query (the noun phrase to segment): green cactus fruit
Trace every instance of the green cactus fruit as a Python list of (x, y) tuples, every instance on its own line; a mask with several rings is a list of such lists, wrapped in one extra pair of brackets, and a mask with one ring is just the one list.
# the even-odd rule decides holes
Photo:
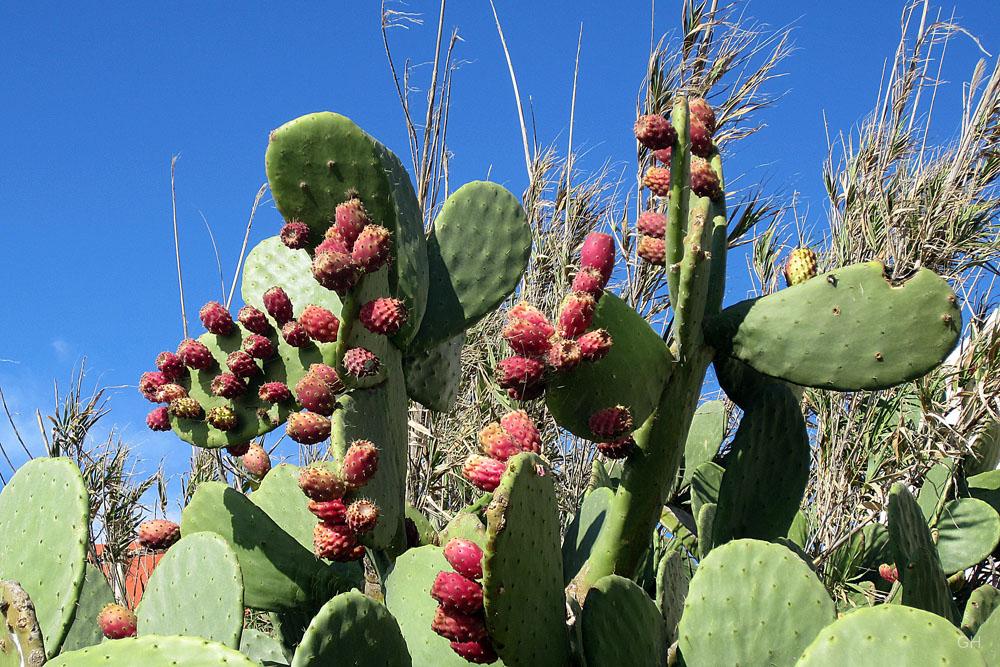
[(592, 490), (585, 495), (581, 504), (566, 530), (562, 545), (562, 557), (564, 584), (568, 584), (584, 565), (590, 554), (614, 498), (614, 493), (609, 487), (601, 487)]
[(408, 353), (403, 360), (403, 370), (408, 397), (429, 409), (440, 412), (446, 412), (454, 405), (462, 378), (461, 369), (461, 353), (465, 340), (464, 332), (424, 351)]
[(656, 573), (656, 602), (663, 617), (667, 644), (672, 644), (677, 638), (677, 629), (682, 614), (690, 583), (692, 566), (687, 556), (678, 550), (672, 550), (661, 559), (658, 565)]
[(989, 619), (1000, 606), (1000, 590), (988, 584), (984, 584), (973, 591), (966, 604), (961, 624), (961, 630), (969, 637), (974, 636), (982, 625)]
[(180, 665), (187, 667), (260, 667), (260, 665), (238, 652), (221, 644), (194, 637), (148, 635), (140, 638), (130, 638), (106, 642), (79, 650), (62, 654), (47, 663), (47, 667), (106, 667), (110, 665), (140, 665), (144, 667), (176, 667)]
[(983, 501), (971, 498), (962, 498), (950, 501), (944, 505), (935, 528), (937, 532), (937, 548), (943, 571), (947, 576), (977, 564), (992, 553), (1000, 540), (1000, 515), (989, 505)]
[(956, 344), (962, 327), (957, 298), (946, 281), (925, 268), (896, 285), (885, 279), (883, 266), (876, 261), (837, 269), (793, 288), (731, 306), (705, 324), (707, 340), (717, 349), (738, 358), (764, 374), (800, 385), (844, 391), (883, 389), (920, 377), (940, 364)]
[(47, 660), (41, 632), (33, 603), (23, 588), (14, 581), (0, 579), (0, 649), (0, 664), (14, 666), (35, 667), (43, 665)]
[(706, 402), (699, 406), (692, 419), (685, 444), (684, 457), (684, 473), (682, 479), (682, 485), (690, 485), (695, 469), (701, 464), (712, 460), (718, 452), (725, 434), (727, 419), (724, 402), (718, 400)]
[(582, 641), (588, 667), (611, 667), (621, 665), (643, 665), (650, 666), (665, 665), (668, 645), (664, 620), (653, 602), (640, 587), (630, 580), (616, 575), (609, 575), (597, 581), (588, 593), (583, 608), (581, 622)]
[(834, 603), (812, 570), (791, 551), (782, 546), (754, 540), (736, 540), (716, 548), (700, 562), (690, 584), (678, 630), (680, 649), (687, 665), (759, 665), (790, 666), (819, 632), (836, 618)]
[(783, 268), (783, 273), (786, 283), (789, 287), (798, 285), (816, 276), (817, 272), (817, 255), (810, 247), (797, 247), (791, 251)]
[(63, 652), (76, 650), (100, 643), (105, 638), (97, 622), (98, 613), (107, 605), (115, 602), (114, 594), (103, 573), (95, 565), (87, 563), (84, 584), (80, 594), (74, 619), (62, 647)]
[(265, 667), (288, 667), (289, 663), (279, 642), (270, 636), (258, 630), (251, 628), (244, 628), (240, 644), (240, 652), (249, 658), (259, 663)]

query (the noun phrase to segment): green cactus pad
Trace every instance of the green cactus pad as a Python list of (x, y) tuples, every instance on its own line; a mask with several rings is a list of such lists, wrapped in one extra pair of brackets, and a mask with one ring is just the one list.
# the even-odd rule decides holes
[(983, 657), (957, 629), (939, 617), (921, 610), (895, 605), (882, 605), (870, 608), (863, 608), (848, 614), (821, 630), (796, 663), (796, 667), (883, 667), (887, 665), (946, 665), (952, 667), (986, 667)]
[(235, 649), (239, 647), (244, 618), (243, 578), (236, 555), (223, 538), (214, 533), (202, 532), (188, 535), (172, 546), (155, 567), (145, 587), (141, 601), (136, 610), (138, 635), (180, 635), (197, 636), (220, 643)]
[(448, 197), (435, 220), (427, 246), (429, 269), (429, 284), (427, 310), (420, 328), (410, 346), (413, 351), (426, 350), (461, 333), (495, 310), (516, 288), (527, 267), (532, 243), (531, 230), (520, 202), (508, 191), (498, 184), (484, 181), (474, 181), (464, 185)]
[(87, 563), (84, 583), (80, 594), (74, 619), (62, 647), (62, 651), (73, 651), (100, 643), (104, 638), (103, 633), (97, 623), (97, 616), (104, 606), (115, 602), (114, 594), (102, 572), (95, 565)]
[(21, 466), (0, 493), (0, 578), (17, 581), (27, 592), (34, 604), (47, 655), (51, 657), (59, 652), (76, 612), (76, 607), (85, 577), (86, 549), (89, 532), (89, 502), (87, 490), (79, 469), (69, 458), (43, 458), (33, 459)]
[(731, 306), (707, 323), (707, 338), (714, 347), (747, 363), (764, 374), (805, 386), (847, 391), (883, 389), (920, 377), (941, 363), (956, 344), (961, 328), (961, 316), (956, 297), (947, 282), (925, 268), (895, 287), (883, 277), (883, 266), (875, 261), (835, 270), (774, 294)]
[(993, 615), (996, 609), (1000, 608), (1000, 591), (988, 584), (984, 584), (972, 592), (966, 604), (961, 624), (961, 629), (968, 636), (974, 636), (982, 625)]
[(347, 588), (348, 583), (341, 580), (333, 571), (276, 524), (264, 511), (239, 492), (219, 482), (203, 482), (198, 488), (182, 514), (181, 529), (184, 536), (204, 531), (214, 532), (223, 538), (236, 554), (244, 579), (244, 599), (247, 606), (256, 609), (276, 611), (294, 611), (315, 601), (328, 599), (331, 594)]
[(37, 667), (45, 663), (46, 655), (41, 631), (36, 615), (36, 611), (30, 598), (24, 589), (14, 581), (0, 579), (0, 664), (4, 667)]
[(584, 565), (588, 558), (614, 498), (614, 492), (608, 487), (599, 487), (587, 493), (574, 517), (568, 526), (563, 539), (562, 554), (564, 584), (568, 584)]
[(288, 667), (288, 661), (279, 642), (267, 634), (252, 628), (244, 628), (240, 644), (240, 652), (249, 658), (259, 663), (264, 667)]
[(667, 644), (672, 644), (677, 638), (677, 630), (684, 606), (684, 602), (687, 596), (691, 577), (691, 565), (688, 557), (677, 550), (673, 550), (668, 553), (660, 560), (656, 575), (656, 602), (663, 617)]
[(450, 649), (449, 640), (434, 633), (431, 626), (438, 604), (430, 595), (431, 587), (439, 571), (453, 571), (444, 557), (441, 548), (431, 545), (408, 550), (397, 559), (394, 567), (387, 578), (385, 586), (386, 591), (385, 604), (396, 619), (415, 667), (468, 667), (468, 662)]
[(713, 359), (713, 367), (720, 386), (728, 398), (743, 410), (747, 410), (758, 400), (760, 393), (765, 387), (780, 383), (780, 381), (767, 377), (740, 360), (720, 354)]
[(446, 545), (449, 540), (458, 538), (471, 540), (485, 550), (488, 539), (485, 526), (477, 515), (469, 512), (460, 512), (450, 521), (440, 533), (439, 538), (439, 544)]
[(976, 633), (971, 643), (977, 648), (983, 657), (995, 661), (1000, 654), (1000, 613), (994, 612), (985, 620)]
[(689, 485), (696, 468), (706, 462), (710, 462), (718, 452), (725, 434), (726, 424), (726, 417), (725, 404), (717, 399), (705, 403), (698, 407), (692, 419), (685, 444), (684, 461), (684, 473), (682, 479), (682, 484)]
[(806, 517), (800, 510), (796, 514), (786, 536), (788, 540), (797, 545), (801, 548), (805, 548), (807, 542), (809, 537), (809, 526)]
[(350, 591), (336, 596), (324, 605), (308, 626), (292, 660), (291, 667), (320, 667), (325, 665), (346, 664), (362, 667), (410, 667), (411, 661), (406, 644), (396, 621), (383, 604), (372, 599), (357, 591)]
[(591, 440), (601, 440), (589, 430), (588, 420), (592, 414), (601, 409), (618, 405), (629, 407), (636, 428), (643, 424), (653, 412), (669, 374), (672, 359), (662, 339), (629, 305), (610, 292), (606, 292), (599, 301), (593, 320), (592, 328), (603, 328), (609, 331), (613, 340), (612, 348), (605, 358), (596, 362), (584, 362), (568, 373), (559, 374), (549, 382), (545, 397), (548, 408), (559, 425), (580, 437)]
[(148, 635), (144, 637), (115, 640), (63, 654), (45, 664), (49, 667), (98, 667), (121, 666), (162, 667), (258, 667), (261, 666), (235, 650), (218, 643), (194, 637)]
[(964, 471), (967, 476), (972, 476), (997, 469), (1000, 464), (1000, 421), (991, 420), (977, 433), (971, 446), (972, 454), (964, 459)]
[(935, 528), (938, 532), (937, 547), (943, 571), (947, 575), (963, 570), (976, 564), (985, 559), (994, 549), (1000, 541), (1000, 515), (989, 505), (983, 501), (970, 498), (963, 498), (945, 503)]
[(700, 508), (697, 517), (697, 533), (698, 539), (697, 543), (699, 556), (704, 559), (715, 545), (714, 537), (715, 531), (714, 527), (718, 508), (717, 504), (713, 503), (703, 503)]
[(955, 466), (955, 461), (949, 458), (935, 464), (928, 470), (916, 496), (917, 503), (927, 521), (932, 524), (936, 517), (937, 509), (948, 489), (953, 470)]
[(719, 489), (719, 501), (713, 526), (713, 541), (716, 546), (737, 537), (772, 540), (786, 535), (799, 508), (808, 480), (810, 461), (810, 453), (808, 436), (798, 401), (785, 386), (772, 386), (765, 389), (761, 400), (745, 413), (733, 441), (733, 448)]
[(327, 309), (340, 317), (342, 305), (337, 294), (319, 284), (312, 275), (310, 256), (305, 249), (293, 250), (286, 247), (278, 236), (265, 238), (249, 252), (244, 264), (241, 291), (244, 302), (266, 313), (262, 295), (273, 286), (280, 286), (292, 301), (294, 317), (298, 317), (307, 305), (316, 305)]
[(771, 665), (778, 667), (793, 665), (803, 650), (823, 628), (836, 618), (834, 603), (812, 570), (786, 547), (754, 540), (737, 540), (715, 548), (699, 565), (690, 584), (678, 630), (680, 648), (687, 664), (693, 667), (716, 665)]
[(437, 531), (426, 516), (413, 506), (408, 503), (405, 505), (404, 514), (406, 519), (412, 522), (416, 530), (417, 537), (419, 544), (415, 546), (423, 546), (437, 543), (438, 539), (438, 535)]
[(1000, 470), (995, 470), (968, 477), (966, 481), (970, 496), (988, 503), (995, 511), (1000, 512)]
[(569, 653), (559, 536), (560, 532), (558, 510), (553, 473), (542, 458), (526, 451), (511, 458), (487, 511), (487, 527), (489, 539), (485, 552), (483, 586), (488, 630), (498, 653), (510, 667), (567, 664)]
[(707, 503), (718, 503), (719, 494), (725, 469), (713, 462), (708, 461), (699, 465), (692, 473), (690, 486), (691, 508), (693, 517), (697, 517), (702, 506)]
[(462, 379), (461, 368), (461, 353), (465, 340), (465, 332), (436, 345), (425, 351), (410, 354), (403, 358), (403, 370), (408, 397), (429, 409), (440, 412), (447, 412), (454, 405)]
[(632, 581), (616, 575), (609, 575), (597, 581), (588, 593), (583, 607), (581, 620), (582, 640), (587, 667), (616, 667), (620, 665), (649, 666), (666, 665), (667, 649), (668, 644), (663, 620), (656, 606), (643, 590)]
[(888, 524), (892, 554), (899, 573), (899, 581), (902, 586), (902, 604), (934, 613), (956, 624), (957, 615), (938, 554), (923, 515), (916, 501), (904, 485), (896, 482), (890, 491), (888, 506)]

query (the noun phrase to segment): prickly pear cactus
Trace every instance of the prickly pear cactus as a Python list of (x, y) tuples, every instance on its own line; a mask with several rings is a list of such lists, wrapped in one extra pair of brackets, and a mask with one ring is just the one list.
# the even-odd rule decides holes
[(181, 664), (187, 667), (259, 667), (259, 665), (240, 653), (221, 644), (194, 637), (149, 635), (144, 637), (115, 640), (63, 654), (47, 663), (51, 667), (92, 667), (112, 665), (141, 665), (145, 667), (176, 667)]
[[(611, 575), (598, 581), (588, 594), (583, 609), (581, 618), (583, 646), (588, 667), (611, 667), (617, 665), (662, 665), (666, 664), (667, 644), (667, 634), (663, 618), (653, 602), (640, 587), (630, 580), (615, 575)], [(625, 637), (630, 637), (629, 641), (621, 641)], [(641, 632), (634, 631), (641, 627)]]
[(73, 622), (62, 646), (62, 651), (72, 651), (100, 643), (104, 638), (103, 633), (97, 623), (97, 617), (100, 611), (107, 605), (115, 602), (114, 594), (103, 573), (95, 566), (89, 563), (86, 567), (85, 581), (82, 588)]
[(407, 647), (396, 621), (384, 605), (356, 591), (350, 591), (336, 596), (323, 606), (308, 626), (291, 663), (292, 667), (315, 667), (339, 663), (355, 665), (359, 667), (409, 667), (411, 662)]
[(16, 582), (9, 580), (0, 580), (0, 620), (4, 624), (0, 628), (0, 664), (27, 667), (37, 667), (45, 663), (45, 652), (41, 631), (37, 620), (33, 603), (25, 591)]

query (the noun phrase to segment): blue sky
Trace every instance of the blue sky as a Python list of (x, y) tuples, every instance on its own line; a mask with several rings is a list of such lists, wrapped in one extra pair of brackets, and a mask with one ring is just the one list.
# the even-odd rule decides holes
[[(382, 50), (377, 2), (257, 3), (182, 2), (159, 5), (104, 4), (99, 12), (80, 3), (0, 3), (0, 116), (5, 131), (0, 136), (0, 276), (7, 301), (0, 312), (0, 384), (32, 443), (38, 445), (32, 410), (51, 406), (51, 380), (65, 381), (82, 356), (89, 358), (90, 378), (114, 387), (111, 419), (137, 444), (151, 467), (172, 453), (181, 464), (189, 449), (172, 435), (147, 432), (142, 420), (149, 407), (133, 386), (159, 350), (173, 349), (181, 335), (170, 221), (169, 162), (179, 152), (177, 195), (189, 315), (221, 293), (215, 260), (201, 215), (213, 226), (227, 282), (231, 277), (253, 195), (264, 179), (263, 155), (269, 130), (303, 113), (327, 109), (345, 113), (406, 158), (405, 130)], [(823, 113), (835, 131), (848, 130), (872, 107), (883, 63), (898, 42), (900, 2), (853, 1), (796, 3), (760, 0), (749, 2), (747, 14), (775, 27), (794, 23), (796, 50), (771, 92), (788, 94), (761, 118), (769, 126), (731, 156), (729, 173), (743, 173), (747, 183), (765, 178), (773, 190), (799, 191), (811, 225), (822, 225), (825, 216), (820, 169), (826, 150)], [(502, 2), (497, 2), (524, 96), (530, 96), (541, 142), (565, 141), (573, 61), (580, 22), (584, 25), (575, 133), (576, 144), (589, 150), (580, 167), (595, 166), (609, 158), (624, 165), (634, 149), (630, 132), (636, 91), (644, 69), (649, 33), (649, 2)], [(453, 183), (490, 176), (519, 194), (525, 182), (518, 127), (506, 67), (486, 0), (453, 1), (445, 24), (460, 27), (462, 68), (455, 76), (450, 132)], [(946, 141), (955, 132), (963, 82), (980, 53), (969, 39), (957, 39), (950, 48), (945, 76), (955, 83), (939, 96), (937, 141)], [(1000, 2), (957, 0), (944, 5), (993, 52), (1000, 49)], [(426, 13), (426, 25), (393, 33), (398, 58), (430, 59), (437, 3), (413, 1), (397, 8)], [(252, 243), (277, 232), (281, 220), (268, 199), (257, 217)], [(675, 29), (678, 1), (660, 1), (656, 23), (658, 33)], [(0, 422), (0, 440), (11, 449), (10, 431)]]

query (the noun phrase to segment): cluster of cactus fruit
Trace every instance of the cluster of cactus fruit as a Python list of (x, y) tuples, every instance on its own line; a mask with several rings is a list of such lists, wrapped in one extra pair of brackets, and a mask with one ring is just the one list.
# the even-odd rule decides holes
[[(571, 289), (553, 319), (525, 302), (510, 307), (502, 335), (514, 353), (495, 368), (498, 383), (514, 401), (542, 400), (560, 427), (597, 445), (592, 484), (562, 536), (552, 465), (542, 457), (542, 436), (525, 410), (515, 409), (479, 431), (480, 453), (467, 458), (461, 473), (485, 495), (441, 528), (404, 503), (408, 400), (447, 411), (457, 389), (463, 332), (511, 297), (529, 261), (531, 234), (521, 206), (504, 188), (483, 181), (462, 186), (445, 202), (427, 236), (410, 180), (397, 157), (343, 116), (311, 113), (272, 132), (267, 153), (267, 178), (285, 226), (247, 256), (239, 315), (213, 301), (200, 311), (207, 333), (157, 357), (157, 370), (141, 376), (140, 392), (157, 404), (147, 423), (203, 448), (226, 448), (257, 479), (249, 495), (215, 481), (200, 484), (176, 524), (160, 518), (140, 526), (141, 546), (164, 552), (135, 611), (114, 605), (106, 580), (87, 560), (89, 504), (80, 472), (66, 459), (40, 459), (23, 466), (0, 494), (0, 607), (9, 622), (0, 643), (0, 664), (101, 665), (463, 665), (700, 665), (986, 664), (1000, 649), (1000, 593), (980, 588), (960, 618), (947, 578), (982, 559), (1000, 543), (999, 480), (988, 477), (911, 494), (897, 485), (888, 501), (888, 526), (868, 525), (830, 559), (896, 601), (842, 615), (805, 555), (803, 503), (811, 455), (797, 391), (803, 386), (845, 391), (880, 389), (916, 379), (940, 364), (956, 342), (962, 325), (957, 300), (946, 282), (922, 268), (904, 282), (890, 283), (875, 262), (817, 274), (817, 256), (808, 247), (794, 250), (784, 270), (789, 289), (723, 308), (728, 230), (721, 159), (713, 142), (716, 116), (704, 100), (677, 96), (670, 116), (644, 115), (635, 125), (636, 138), (659, 162), (642, 179), (654, 198), (638, 221), (639, 256), (664, 270), (674, 320), (665, 338), (607, 287), (615, 266), (614, 239), (598, 232), (586, 237)], [(331, 441), (327, 457), (307, 467), (274, 466), (257, 438), (284, 423), (289, 437), (309, 446)], [(743, 417), (728, 450), (721, 451), (727, 416), (720, 400), (697, 404), (709, 364)], [(269, 613), (273, 635), (243, 627), (246, 608)]]

